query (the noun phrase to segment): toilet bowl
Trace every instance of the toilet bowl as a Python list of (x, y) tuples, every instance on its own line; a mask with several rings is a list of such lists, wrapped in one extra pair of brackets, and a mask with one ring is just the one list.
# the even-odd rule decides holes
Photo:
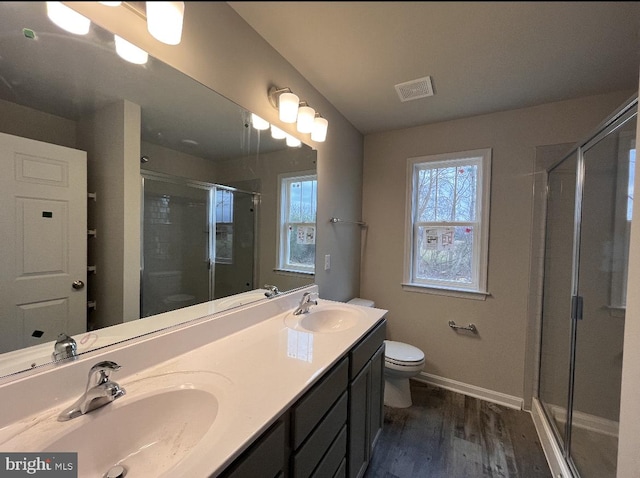
[(411, 345), (404, 343), (395, 341), (385, 340), (385, 357), (384, 372), (385, 380), (384, 405), (395, 408), (406, 408), (412, 406), (409, 379), (419, 374), (423, 369), (425, 361), (424, 353), (419, 349)]
[[(424, 353), (416, 347), (402, 342), (385, 340), (385, 352), (384, 375), (385, 380), (384, 399), (385, 406), (396, 408), (406, 408), (411, 406), (412, 402), (409, 379), (419, 374), (423, 369), (425, 361)], [(372, 307), (374, 307), (374, 302), (366, 299), (355, 298), (348, 301), (349, 304)]]

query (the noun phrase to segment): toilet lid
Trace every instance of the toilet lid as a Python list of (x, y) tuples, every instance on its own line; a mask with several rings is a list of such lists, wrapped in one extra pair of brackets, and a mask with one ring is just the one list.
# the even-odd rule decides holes
[(418, 348), (408, 344), (400, 342), (385, 340), (385, 360), (396, 363), (415, 363), (424, 361), (424, 353)]

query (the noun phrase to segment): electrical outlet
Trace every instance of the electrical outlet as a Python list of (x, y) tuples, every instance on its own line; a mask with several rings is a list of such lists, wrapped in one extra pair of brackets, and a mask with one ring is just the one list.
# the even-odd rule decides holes
[(330, 268), (330, 256), (328, 253), (326, 256), (325, 254), (325, 259), (324, 270), (329, 270)]

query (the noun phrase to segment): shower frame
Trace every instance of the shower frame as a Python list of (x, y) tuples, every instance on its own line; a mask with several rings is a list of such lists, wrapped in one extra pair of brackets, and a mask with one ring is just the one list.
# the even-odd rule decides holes
[[(577, 143), (563, 156), (544, 171), (545, 176), (544, 223), (542, 234), (543, 245), (546, 241), (546, 219), (549, 213), (546, 196), (548, 192), (549, 176), (553, 170), (576, 154), (577, 161), (576, 169), (571, 282), (571, 304), (569, 358), (569, 376), (566, 403), (566, 421), (564, 425), (564, 438), (560, 432), (550, 411), (540, 396), (540, 387), (542, 351), (542, 335), (543, 319), (541, 306), (538, 317), (538, 337), (533, 404), (534, 422), (542, 439), (543, 447), (547, 456), (552, 455), (558, 461), (553, 472), (565, 478), (581, 476), (571, 456), (571, 446), (574, 400), (575, 394), (576, 346), (580, 305), (579, 286), (580, 243), (582, 228), (582, 212), (585, 177), (585, 160), (584, 155), (590, 148), (637, 116), (638, 98), (635, 94), (607, 118), (583, 140)], [(540, 294), (540, 304), (544, 302), (543, 294)], [(541, 293), (544, 289), (543, 285), (539, 285)], [(542, 265), (543, 273), (546, 266)]]

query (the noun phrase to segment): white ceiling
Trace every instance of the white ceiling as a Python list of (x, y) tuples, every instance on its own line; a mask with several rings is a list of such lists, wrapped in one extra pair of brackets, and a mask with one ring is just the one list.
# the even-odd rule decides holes
[[(230, 6), (288, 61), (363, 134), (396, 129), (625, 89), (637, 90), (640, 59), (640, 2), (315, 2), (228, 2)], [(426, 76), (431, 76), (435, 96), (402, 103), (393, 85)]]

